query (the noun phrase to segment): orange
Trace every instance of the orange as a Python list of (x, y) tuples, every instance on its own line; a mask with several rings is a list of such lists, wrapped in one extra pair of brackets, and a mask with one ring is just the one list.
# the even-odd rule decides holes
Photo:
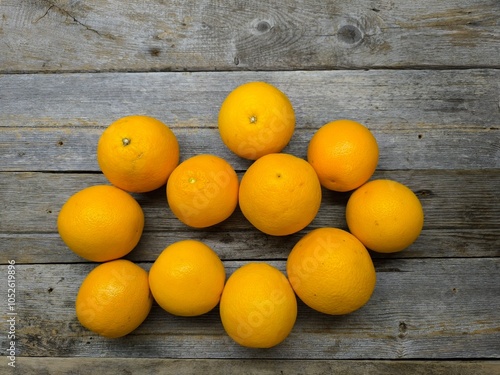
[(360, 308), (368, 302), (374, 290), (376, 282), (376, 274), (370, 255), (361, 242), (348, 232), (335, 228), (319, 228), (310, 232), (300, 239), (290, 253), (287, 262), (287, 273), (291, 284), (298, 297), (311, 308), (326, 314), (337, 315), (348, 314)]
[(107, 185), (96, 185), (84, 189), (71, 196), (63, 205), (58, 216), (57, 225), (60, 236), (67, 246), (78, 255), (90, 261), (101, 262), (117, 259), (126, 255), (136, 246), (140, 239), (144, 228), (144, 214), (138, 202), (128, 193), (116, 187)]
[(99, 166), (105, 176), (113, 185), (130, 192), (146, 192), (154, 190), (165, 184), (170, 174), (179, 162), (179, 145), (174, 133), (163, 123), (152, 117), (137, 115), (123, 117), (112, 123), (100, 136), (97, 147), (97, 158)]
[(361, 124), (351, 120), (342, 119), (325, 124), (314, 134), (308, 145), (307, 158), (317, 173), (321, 183), (326, 189), (342, 192), (350, 191), (362, 185), (372, 176), (378, 163), (379, 151), (376, 139), (367, 127)]
[(238, 191), (239, 183), (237, 174), (229, 163), (218, 156), (207, 154), (202, 154), (190, 158), (181, 163), (172, 173), (167, 184), (166, 193), (169, 206), (176, 217), (186, 225), (197, 228), (209, 227), (225, 220), (234, 212), (238, 202)]
[(156, 301), (163, 309), (172, 314), (182, 316), (197, 316), (208, 312), (214, 308), (219, 302), (225, 281), (225, 268), (217, 254), (208, 246), (198, 240), (183, 240), (170, 245), (160, 254), (151, 267), (149, 275), (150, 288)]
[(269, 348), (277, 345), (287, 338), (294, 326), (297, 315), (297, 303), (295, 295), (287, 279), (283, 273), (274, 267), (265, 263), (249, 263), (237, 269), (229, 278), (223, 291), (220, 303), (220, 315), (223, 326), (228, 335), (239, 344), (246, 347), (259, 348)]
[(253, 163), (247, 170), (243, 176), (240, 184), (239, 197), (240, 207), (243, 214), (256, 228), (265, 233), (278, 236), (288, 235), (296, 232), (304, 228), (312, 222), (319, 210), (321, 202), (321, 186), (314, 170), (305, 160), (289, 154), (278, 153), (265, 155)]
[(147, 272), (139, 266), (127, 260), (120, 259), (101, 264), (92, 270), (84, 279), (79, 289), (76, 300), (76, 315), (81, 324), (86, 328), (104, 337), (113, 338), (121, 337), (130, 333), (140, 326), (149, 314), (153, 301), (149, 288)]
[(277, 88), (269, 83), (256, 81), (258, 82), (249, 82), (235, 88), (224, 100), (219, 111), (218, 126), (221, 138), (225, 145), (238, 156), (251, 160), (255, 160), (266, 154), (280, 152), (289, 142), (293, 134), (295, 126), (295, 114), (291, 103), (287, 96)]
[(346, 218), (349, 229), (367, 248), (380, 253), (391, 253), (400, 251), (410, 246), (419, 236), (423, 227), (424, 219), (424, 214), (422, 206), (416, 195), (405, 185), (393, 180), (382, 179), (368, 182), (353, 193), (349, 199), (346, 208)]

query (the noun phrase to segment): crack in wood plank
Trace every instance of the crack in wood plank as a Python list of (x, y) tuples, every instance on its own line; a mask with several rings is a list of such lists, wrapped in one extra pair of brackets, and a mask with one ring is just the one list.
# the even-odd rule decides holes
[(34, 24), (38, 22), (49, 14), (53, 9), (59, 13), (73, 20), (74, 23), (85, 28), (85, 29), (94, 33), (101, 37), (105, 37), (111, 39), (116, 39), (111, 35), (102, 33), (98, 30), (85, 23), (81, 21), (71, 12), (58, 5), (52, 0), (44, 0), (50, 5), (44, 14), (33, 22)]

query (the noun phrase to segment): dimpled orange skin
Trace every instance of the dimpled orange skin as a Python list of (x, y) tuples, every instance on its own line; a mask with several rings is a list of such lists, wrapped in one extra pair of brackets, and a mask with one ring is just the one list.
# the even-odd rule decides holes
[(267, 234), (281, 236), (292, 234), (304, 228), (312, 222), (319, 210), (321, 203), (321, 186), (315, 171), (306, 161), (290, 154), (278, 153), (266, 155), (255, 161), (247, 170), (241, 179), (239, 194), (239, 202), (242, 213), (256, 228)]
[(149, 275), (150, 288), (156, 301), (163, 309), (172, 314), (180, 316), (196, 316), (204, 314), (210, 311), (218, 304), (224, 285), (226, 275), (224, 265), (216, 253), (204, 243), (196, 240), (183, 240), (172, 244), (163, 250), (151, 267)]
[(99, 139), (97, 147), (97, 158), (99, 166), (104, 175), (113, 185), (130, 192), (147, 192), (159, 188), (165, 184), (170, 174), (179, 163), (179, 146), (175, 136), (168, 126), (156, 119), (148, 116), (133, 115), (121, 118), (107, 127)]
[(218, 119), (218, 127), (221, 138), (225, 145), (238, 156), (251, 160), (255, 160), (266, 154), (280, 152), (289, 142), (292, 137), (295, 127), (295, 114), (291, 102), (285, 94), (269, 83), (256, 81), (258, 82), (248, 82), (236, 88), (226, 97), (221, 106)]
[(76, 300), (76, 315), (81, 324), (86, 328), (108, 338), (117, 338), (129, 334), (141, 325), (148, 315), (152, 307), (153, 299), (149, 289), (148, 276), (147, 272), (139, 266), (127, 260), (120, 259), (101, 264), (92, 270), (83, 281), (79, 289)]
[(287, 338), (292, 330), (297, 316), (297, 303), (295, 295), (287, 279), (283, 273), (274, 267), (265, 263), (248, 263), (235, 271), (229, 278), (223, 291), (220, 303), (220, 315), (223, 326), (228, 335), (236, 342), (243, 346), (255, 348), (269, 348), (277, 345)]
[(368, 252), (361, 242), (348, 232), (335, 228), (319, 228), (310, 232), (300, 239), (290, 253), (287, 262), (287, 275), (294, 290), (300, 299), (311, 308), (323, 313), (333, 315), (342, 315), (356, 311), (368, 302), (374, 290), (376, 282), (376, 275), (374, 265)]
[(346, 208), (346, 220), (350, 231), (369, 249), (381, 253), (391, 253), (404, 250), (416, 241), (423, 228), (424, 220), (424, 212), (419, 199), (408, 187), (396, 181), (384, 179), (370, 181), (359, 188), (349, 198)]
[(136, 246), (140, 239), (144, 228), (144, 215), (142, 209), (136, 200), (128, 193), (116, 187), (108, 185), (96, 185), (84, 189), (72, 195), (62, 207), (58, 216), (57, 225), (60, 236), (67, 246), (78, 255), (90, 261), (103, 262), (123, 257), (127, 254)]
[(196, 228), (203, 228), (215, 225), (227, 219), (234, 211), (238, 203), (238, 197), (239, 183), (237, 174), (229, 163), (218, 156), (207, 154), (192, 156), (180, 164), (172, 173), (168, 181), (166, 189), (167, 200), (170, 208), (176, 217), (186, 225)]
[(324, 124), (313, 136), (308, 146), (307, 159), (316, 171), (322, 185), (329, 190), (344, 192), (352, 190), (360, 186), (367, 181), (375, 172), (378, 161), (379, 151), (377, 142), (370, 130), (360, 123), (351, 120), (343, 119)]

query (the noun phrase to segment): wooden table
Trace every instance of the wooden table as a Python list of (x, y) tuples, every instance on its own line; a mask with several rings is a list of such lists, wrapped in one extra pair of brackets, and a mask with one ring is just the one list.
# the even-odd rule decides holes
[[(0, 337), (1, 355), (0, 374), (9, 373), (10, 340), (14, 342), (16, 374), (158, 373), (193, 374), (275, 373), (410, 374), (500, 374), (500, 129), (500, 4), (499, 0), (233, 1), (228, 2), (159, 0), (129, 2), (114, 0), (1, 0), (0, 5), (0, 243), (2, 319)], [(379, 142), (381, 153), (375, 178), (391, 178), (407, 184), (420, 198), (425, 211), (425, 228), (416, 243), (403, 252), (386, 256), (372, 253), (378, 276), (375, 293), (367, 306), (347, 316), (334, 317), (316, 313), (300, 302), (296, 326), (286, 341), (271, 350), (253, 350), (237, 346), (224, 332), (216, 309), (203, 316), (189, 319), (171, 316), (155, 305), (145, 323), (124, 339), (106, 340), (82, 328), (75, 317), (74, 300), (81, 281), (96, 264), (84, 261), (65, 247), (57, 234), (56, 221), (61, 205), (77, 190), (106, 181), (99, 170), (95, 155), (97, 138), (112, 121), (127, 114), (146, 114), (160, 119), (170, 126), (180, 141), (182, 160), (199, 153), (213, 153), (226, 158), (241, 175), (251, 163), (235, 156), (221, 143), (217, 128), (218, 109), (226, 95), (238, 85), (251, 80), (269, 81), (287, 94), (296, 109), (297, 129), (285, 151), (305, 158), (308, 139), (324, 123), (341, 118), (351, 118), (369, 126)], [(287, 255), (298, 239), (312, 228), (327, 226), (346, 228), (344, 212), (348, 195), (324, 191), (323, 204), (315, 221), (301, 233), (282, 238), (267, 236), (252, 228), (239, 211), (222, 224), (207, 230), (192, 230), (177, 221), (167, 206), (164, 189), (135, 196), (145, 210), (146, 228), (140, 243), (127, 257), (148, 269), (163, 248), (176, 240), (192, 238), (204, 241), (220, 254), (229, 273), (249, 261), (266, 261), (283, 270)], [(15, 306), (8, 299), (8, 261), (15, 261)], [(15, 330), (15, 340), (7, 338)]]

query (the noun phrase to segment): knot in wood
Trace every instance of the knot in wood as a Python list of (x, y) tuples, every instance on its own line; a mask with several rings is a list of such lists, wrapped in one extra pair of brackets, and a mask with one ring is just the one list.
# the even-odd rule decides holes
[(363, 38), (363, 34), (359, 28), (357, 26), (353, 25), (344, 25), (339, 29), (338, 34), (338, 39), (345, 43), (353, 45), (359, 43)]
[(255, 35), (264, 34), (268, 32), (274, 28), (274, 23), (272, 19), (268, 20), (258, 19), (254, 19), (251, 23), (251, 33)]
[(258, 32), (263, 33), (264, 33), (270, 30), (271, 28), (271, 27), (270, 23), (264, 20), (261, 21), (260, 21), (256, 24), (256, 28)]

